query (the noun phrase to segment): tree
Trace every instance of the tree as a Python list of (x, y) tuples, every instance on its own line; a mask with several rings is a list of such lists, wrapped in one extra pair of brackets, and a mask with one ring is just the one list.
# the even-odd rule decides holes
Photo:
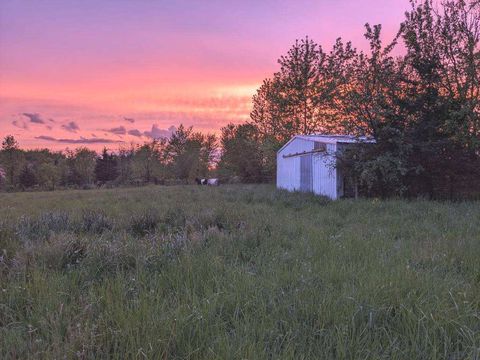
[(23, 159), (23, 155), (22, 151), (18, 148), (18, 143), (12, 135), (7, 135), (2, 143), (2, 162), (7, 175), (8, 180), (11, 186), (16, 186), (16, 180), (19, 171), (22, 167)]
[(407, 15), (403, 27), (403, 36), (407, 51), (404, 61), (405, 94), (404, 107), (407, 111), (409, 120), (406, 136), (413, 148), (410, 159), (411, 167), (416, 170), (409, 173), (408, 186), (416, 193), (425, 193), (433, 197), (452, 197), (463, 181), (468, 178), (471, 188), (480, 174), (480, 165), (478, 155), (480, 137), (478, 104), (480, 87), (480, 47), (480, 16), (478, 4), (461, 0), (445, 2), (440, 11), (435, 11), (431, 0), (426, 0), (419, 4), (412, 2), (412, 9)]
[[(454, 197), (464, 183), (473, 189), (480, 172), (480, 160), (478, 154), (479, 135), (478, 131), (479, 115), (478, 111), (480, 59), (479, 53), (480, 14), (478, 5), (461, 0), (445, 2), (439, 11), (435, 11), (431, 0), (425, 0), (420, 3), (412, 1), (412, 9), (408, 12), (397, 36), (391, 44), (384, 48), (380, 40), (380, 26), (367, 27), (366, 36), (371, 45), (371, 52), (367, 55), (362, 53), (355, 56), (353, 61), (343, 64), (348, 80), (335, 98), (344, 117), (344, 126), (350, 133), (374, 136), (378, 143), (367, 150), (356, 148), (343, 154), (343, 165), (350, 163), (352, 174), (372, 192), (383, 196), (405, 192), (412, 196), (425, 195), (432, 197)], [(405, 56), (395, 59), (389, 54), (401, 36), (407, 52)]]
[(206, 135), (193, 131), (192, 127), (187, 128), (181, 124), (168, 140), (165, 149), (164, 154), (165, 160), (173, 176), (177, 179), (186, 181), (191, 180), (196, 177), (206, 177), (215, 159), (216, 147), (216, 137), (213, 135)]
[(133, 145), (129, 148), (125, 147), (120, 147), (118, 151), (117, 162), (118, 176), (117, 181), (124, 184), (128, 184), (132, 182), (134, 177), (133, 162), (135, 153), (135, 149)]
[(101, 156), (96, 159), (95, 172), (95, 177), (98, 182), (104, 183), (115, 180), (118, 175), (117, 162), (117, 158), (114, 153), (109, 154), (106, 148), (104, 148)]
[(26, 164), (20, 173), (19, 178), (19, 184), (24, 188), (28, 188), (32, 187), (37, 183), (36, 176), (30, 164)]
[(230, 178), (236, 176), (240, 177), (244, 182), (264, 182), (267, 178), (271, 180), (272, 173), (265, 170), (269, 169), (269, 164), (276, 164), (270, 159), (265, 159), (266, 142), (262, 141), (256, 127), (251, 124), (246, 124), (238, 125), (230, 124), (223, 128), (220, 140), (222, 150), (218, 168), (219, 174), (225, 178)]
[(213, 134), (208, 134), (204, 135), (202, 134), (199, 140), (200, 140), (202, 145), (200, 151), (198, 171), (197, 174), (203, 177), (207, 176), (210, 170), (214, 167), (218, 160), (218, 148), (217, 137)]
[(36, 176), (39, 185), (46, 189), (55, 190), (56, 185), (58, 184), (61, 179), (61, 166), (55, 165), (55, 161), (48, 161), (50, 162), (45, 162), (39, 165), (37, 169)]
[(250, 114), (251, 124), (256, 127), (257, 131), (263, 136), (271, 136), (283, 140), (287, 139), (292, 133), (292, 128), (285, 126), (284, 115), (286, 111), (285, 109), (286, 105), (281, 96), (281, 86), (280, 82), (273, 79), (265, 79), (255, 95), (253, 97), (253, 108)]
[(84, 186), (93, 183), (95, 176), (95, 169), (97, 154), (93, 151), (87, 148), (83, 147), (82, 148), (78, 148), (74, 151), (67, 151), (67, 160), (69, 168), (69, 181), (75, 185)]
[(369, 53), (359, 52), (348, 46), (344, 48), (342, 42), (338, 41), (332, 52), (331, 63), (337, 75), (337, 88), (332, 106), (336, 109), (338, 120), (343, 131), (352, 135), (373, 137), (377, 144), (351, 146), (338, 154), (343, 173), (369, 194), (382, 196), (393, 195), (400, 195), (406, 191), (405, 178), (409, 166), (407, 159), (411, 151), (411, 146), (405, 142), (405, 112), (401, 105), (404, 96), (402, 82), (403, 76), (401, 64), (391, 54), (400, 36), (400, 31), (392, 42), (385, 47), (381, 41), (381, 25), (371, 26), (367, 23), (365, 37), (370, 43)]
[(326, 55), (318, 45), (307, 37), (295, 43), (285, 56), (281, 57), (278, 61), (281, 69), (270, 79), (266, 79), (253, 98), (253, 109), (250, 115), (251, 121), (264, 136), (273, 136), (278, 140), (284, 142), (292, 136), (298, 134), (310, 134), (327, 129), (328, 109), (326, 105), (333, 89), (328, 78), (323, 70), (326, 64)]
[(162, 176), (163, 165), (161, 161), (161, 157), (162, 151), (165, 145), (165, 140), (161, 139), (155, 139), (149, 143), (146, 143), (136, 149), (133, 156), (133, 168), (136, 178), (140, 179), (144, 183), (149, 183), (153, 181), (158, 181)]

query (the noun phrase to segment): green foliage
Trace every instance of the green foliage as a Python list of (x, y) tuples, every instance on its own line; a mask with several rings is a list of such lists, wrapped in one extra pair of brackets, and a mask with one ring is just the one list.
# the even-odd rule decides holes
[[(237, 358), (275, 359), (360, 358), (390, 359), (421, 358), (459, 359), (476, 357), (480, 338), (479, 318), (480, 272), (478, 264), (479, 203), (387, 200), (330, 201), (322, 197), (278, 191), (267, 185), (231, 185), (217, 188), (190, 186), (153, 187), (31, 193), (0, 194), (0, 220), (0, 355), (1, 359), (78, 357), (83, 358)], [(141, 231), (132, 231), (135, 218)]]
[(214, 163), (217, 144), (216, 143), (216, 137), (213, 135), (204, 135), (198, 132), (194, 132), (192, 127), (186, 128), (181, 124), (178, 129), (172, 135), (168, 141), (165, 151), (165, 157), (167, 164), (175, 178), (182, 180), (192, 180), (197, 177), (206, 177), (210, 168)]
[(55, 165), (55, 163), (51, 161), (47, 161), (49, 162), (44, 162), (38, 165), (36, 173), (36, 178), (39, 184), (42, 188), (50, 190), (54, 190), (59, 183), (61, 179), (61, 170), (59, 165)]
[(220, 139), (222, 151), (221, 158), (218, 165), (218, 172), (222, 178), (227, 179), (236, 176), (240, 177), (243, 182), (262, 182), (265, 175), (274, 175), (265, 173), (265, 162), (272, 163), (271, 161), (266, 161), (262, 146), (262, 142), (255, 126), (248, 124), (238, 125), (230, 124), (222, 129), (222, 134)]
[(67, 162), (69, 165), (69, 169), (68, 180), (72, 183), (79, 186), (85, 186), (93, 183), (95, 176), (95, 167), (97, 155), (95, 151), (90, 150), (86, 148), (79, 148), (73, 151), (67, 151)]
[(36, 176), (34, 172), (31, 167), (31, 166), (26, 165), (22, 170), (20, 173), (19, 178), (19, 185), (25, 188), (33, 187), (37, 182)]
[(0, 155), (0, 162), (4, 171), (5, 171), (7, 180), (9, 186), (14, 187), (17, 185), (17, 181), (20, 170), (22, 167), (24, 159), (23, 155), (21, 151), (18, 147), (18, 143), (13, 136), (7, 135), (2, 143), (2, 149)]
[(129, 230), (135, 235), (139, 236), (143, 236), (155, 230), (159, 222), (159, 218), (158, 211), (149, 207), (148, 209), (144, 210), (137, 214), (131, 217), (130, 221)]
[(15, 227), (15, 232), (19, 240), (23, 243), (37, 242), (38, 241), (42, 242), (48, 239), (49, 236), (52, 232), (57, 233), (71, 230), (71, 222), (69, 214), (64, 212), (46, 212), (37, 217), (35, 217), (24, 215), (20, 217)]
[(85, 209), (82, 213), (80, 224), (80, 231), (88, 233), (99, 234), (103, 233), (104, 231), (111, 230), (113, 226), (113, 222), (107, 215), (104, 211)]
[(278, 141), (283, 142), (287, 141), (293, 136), (299, 134), (311, 134), (325, 130), (326, 122), (325, 121), (328, 117), (328, 110), (325, 106), (328, 102), (332, 89), (326, 81), (325, 74), (321, 69), (325, 65), (326, 55), (320, 47), (307, 37), (299, 41), (297, 40), (287, 54), (279, 59), (280, 70), (273, 75), (272, 79), (266, 79), (253, 98), (253, 109), (251, 113), (251, 121), (262, 135), (272, 137)]
[(109, 154), (106, 148), (104, 148), (100, 157), (96, 159), (95, 172), (95, 176), (96, 180), (102, 183), (107, 183), (105, 182), (114, 181), (118, 177), (117, 158), (113, 153)]
[(55, 153), (48, 150), (20, 150), (13, 136), (7, 136), (4, 141), (3, 149), (0, 153), (0, 185), (7, 183), (7, 189), (30, 189), (37, 185), (42, 189), (54, 190), (59, 187), (73, 187), (89, 189), (95, 184), (99, 186), (108, 186), (124, 184), (131, 185), (137, 185), (153, 183), (162, 185), (167, 180), (180, 180), (184, 182), (190, 182), (196, 177), (207, 177), (212, 171), (217, 159), (217, 141), (215, 135), (209, 134), (202, 134), (180, 125), (169, 139), (155, 139), (146, 143), (128, 148), (121, 148), (116, 152), (108, 152), (106, 147), (99, 157), (94, 151), (84, 148), (78, 148), (74, 150), (68, 150), (64, 153)]
[(142, 182), (147, 184), (162, 176), (162, 167), (165, 165), (161, 163), (161, 156), (165, 145), (165, 141), (154, 140), (150, 143), (146, 143), (136, 148), (132, 155), (132, 167), (134, 178), (138, 179)]
[[(382, 41), (382, 25), (366, 26), (365, 37), (371, 46), (368, 52), (359, 51), (339, 38), (330, 52), (326, 53), (308, 38), (296, 43), (285, 56), (279, 59), (280, 71), (263, 83), (253, 100), (254, 105), (250, 122), (256, 126), (263, 138), (270, 136), (285, 142), (293, 135), (316, 132), (331, 133), (344, 133), (375, 138), (377, 143), (371, 150), (356, 154), (352, 151), (341, 153), (343, 166), (370, 195), (389, 196), (402, 195), (441, 198), (457, 198), (479, 193), (480, 157), (480, 7), (479, 1), (448, 0), (435, 7), (432, 0), (411, 1), (411, 7), (393, 40), (385, 45)], [(405, 56), (395, 56), (393, 52), (401, 41), (405, 49)]]

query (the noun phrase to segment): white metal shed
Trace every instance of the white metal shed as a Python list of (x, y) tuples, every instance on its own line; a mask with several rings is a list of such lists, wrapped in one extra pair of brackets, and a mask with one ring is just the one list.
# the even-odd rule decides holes
[(346, 135), (296, 135), (277, 152), (277, 188), (285, 189), (289, 191), (293, 191), (312, 192), (319, 195), (323, 195), (333, 199), (343, 198), (347, 191), (347, 186), (345, 178), (337, 167), (337, 152), (341, 150), (343, 146), (359, 142), (373, 143), (373, 140), (365, 138), (358, 138)]

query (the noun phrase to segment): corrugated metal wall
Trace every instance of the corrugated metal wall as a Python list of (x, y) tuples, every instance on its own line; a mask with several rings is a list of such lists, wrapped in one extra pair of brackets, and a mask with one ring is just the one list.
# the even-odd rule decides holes
[(337, 199), (337, 172), (334, 166), (336, 146), (335, 144), (327, 144), (327, 153), (321, 153), (306, 155), (302, 155), (284, 158), (283, 155), (289, 155), (312, 151), (314, 148), (314, 142), (301, 139), (295, 139), (277, 154), (277, 187), (291, 191), (312, 191), (316, 194), (328, 196), (333, 199)]
[(305, 192), (313, 192), (313, 158), (312, 153), (308, 155), (300, 156), (300, 191)]
[(332, 144), (327, 144), (327, 153), (319, 153), (314, 156), (314, 180), (313, 189), (315, 194), (327, 196), (333, 199), (337, 199), (337, 173), (335, 167), (336, 158), (335, 157), (336, 145)]
[(314, 143), (310, 141), (301, 139), (295, 139), (280, 152), (277, 155), (277, 187), (291, 191), (300, 191), (300, 163), (301, 161), (299, 156), (285, 158), (282, 156), (286, 155), (312, 151), (313, 149)]

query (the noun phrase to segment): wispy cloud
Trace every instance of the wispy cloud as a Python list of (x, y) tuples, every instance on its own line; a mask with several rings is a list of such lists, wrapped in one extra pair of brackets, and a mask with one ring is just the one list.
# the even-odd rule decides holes
[(26, 130), (28, 130), (28, 124), (23, 121), (18, 120), (14, 120), (13, 122), (12, 120), (12, 125), (14, 125), (16, 127)]
[(123, 141), (109, 139), (101, 138), (87, 138), (81, 137), (78, 139), (73, 139), (55, 138), (50, 136), (43, 135), (35, 137), (35, 139), (54, 142), (60, 143), (71, 144), (87, 144), (108, 143), (122, 143)]
[(143, 135), (143, 134), (140, 130), (136, 129), (131, 129), (133, 130), (129, 130), (128, 133), (130, 135), (138, 137), (142, 137)]
[(170, 137), (172, 133), (176, 131), (176, 127), (174, 126), (170, 126), (167, 130), (159, 128), (157, 124), (153, 124), (152, 127), (151, 131), (144, 131), (144, 135), (151, 138), (155, 139), (162, 138), (166, 138)]
[(119, 135), (125, 135), (127, 131), (125, 127), (123, 126), (118, 126), (120, 127), (116, 127), (108, 129), (100, 129), (103, 131), (114, 134)]
[(38, 113), (22, 113), (22, 115), (28, 118), (31, 123), (41, 124), (45, 124), (45, 122)]
[(62, 128), (70, 132), (74, 132), (74, 133), (78, 130), (80, 130), (80, 128), (76, 122), (75, 121), (71, 121), (66, 124), (64, 124), (63, 123)]

